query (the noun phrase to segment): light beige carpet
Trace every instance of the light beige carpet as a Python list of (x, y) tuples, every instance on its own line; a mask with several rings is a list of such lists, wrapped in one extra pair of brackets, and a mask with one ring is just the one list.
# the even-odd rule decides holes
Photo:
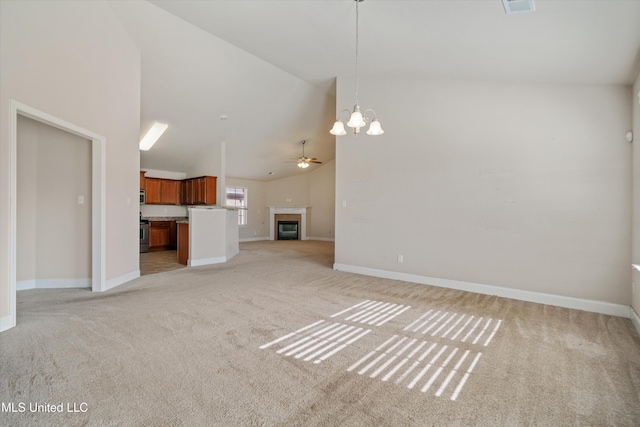
[[(332, 271), (333, 243), (324, 242), (264, 242), (241, 243), (241, 253), (226, 264), (184, 269), (146, 276), (101, 295), (82, 290), (31, 290), (18, 293), (18, 326), (0, 335), (0, 425), (27, 426), (427, 426), (640, 426), (640, 340), (630, 321), (626, 319), (464, 292)], [(61, 406), (63, 413), (41, 411)]]

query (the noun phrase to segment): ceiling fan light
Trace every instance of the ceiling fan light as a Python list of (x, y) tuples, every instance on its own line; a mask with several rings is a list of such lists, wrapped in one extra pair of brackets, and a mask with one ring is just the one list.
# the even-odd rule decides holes
[(366, 124), (360, 111), (359, 108), (355, 108), (353, 112), (347, 125), (348, 126), (353, 128), (357, 128), (364, 127)]
[(309, 163), (303, 160), (300, 160), (297, 164), (297, 166), (304, 169), (305, 168), (309, 167)]
[(365, 132), (369, 135), (375, 135), (373, 136), (381, 135), (385, 132), (382, 130), (380, 122), (376, 119), (373, 119), (367, 132)]
[(330, 131), (331, 134), (338, 136), (346, 135), (346, 130), (345, 130), (343, 122), (339, 120), (337, 120), (334, 124), (332, 129)]

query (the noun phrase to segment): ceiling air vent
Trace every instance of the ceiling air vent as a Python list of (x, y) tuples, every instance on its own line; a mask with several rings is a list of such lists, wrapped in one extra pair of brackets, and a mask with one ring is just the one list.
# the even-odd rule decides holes
[(521, 13), (534, 12), (535, 10), (534, 0), (502, 0), (505, 10), (507, 14), (517, 14)]

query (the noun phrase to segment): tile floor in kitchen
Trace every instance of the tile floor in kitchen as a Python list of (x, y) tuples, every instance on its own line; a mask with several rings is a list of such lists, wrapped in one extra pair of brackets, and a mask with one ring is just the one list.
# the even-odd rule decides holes
[(187, 266), (178, 263), (176, 250), (167, 250), (165, 251), (159, 251), (143, 253), (140, 253), (140, 272), (141, 276), (151, 274), (183, 268)]

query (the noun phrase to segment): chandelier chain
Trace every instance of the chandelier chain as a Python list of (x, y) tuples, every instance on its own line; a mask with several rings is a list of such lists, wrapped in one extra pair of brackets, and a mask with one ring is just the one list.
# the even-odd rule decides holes
[(356, 53), (355, 57), (356, 77), (356, 105), (359, 105), (358, 95), (359, 93), (359, 83), (358, 66), (358, 62), (359, 54), (358, 56), (359, 38), (359, 27), (358, 29), (359, 17), (358, 5), (361, 0), (356, 0)]

